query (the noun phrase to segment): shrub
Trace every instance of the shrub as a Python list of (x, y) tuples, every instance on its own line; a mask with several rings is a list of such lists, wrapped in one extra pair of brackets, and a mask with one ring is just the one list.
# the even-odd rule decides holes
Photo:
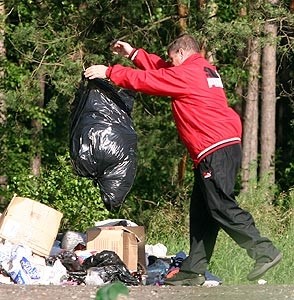
[(70, 164), (68, 156), (57, 156), (59, 164), (49, 169), (43, 170), (40, 177), (30, 176), (24, 172), (14, 177), (9, 185), (7, 193), (11, 195), (15, 193), (22, 197), (27, 197), (45, 204), (58, 210), (64, 214), (61, 225), (61, 230), (70, 230), (83, 231), (89, 227), (94, 225), (95, 221), (103, 220), (109, 217), (110, 213), (106, 210), (100, 196), (99, 189), (94, 186), (90, 179), (78, 177), (74, 174)]

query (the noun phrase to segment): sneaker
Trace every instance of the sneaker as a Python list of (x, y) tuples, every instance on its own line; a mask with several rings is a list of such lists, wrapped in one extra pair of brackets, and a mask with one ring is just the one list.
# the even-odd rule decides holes
[(204, 275), (195, 273), (190, 273), (182, 271), (176, 273), (173, 277), (164, 279), (164, 283), (165, 285), (182, 286), (201, 286), (205, 282), (205, 278)]
[(253, 270), (247, 275), (247, 279), (251, 281), (255, 280), (259, 278), (263, 275), (271, 268), (278, 264), (282, 258), (282, 254), (280, 252), (276, 257), (276, 258), (269, 262), (261, 263), (256, 263)]

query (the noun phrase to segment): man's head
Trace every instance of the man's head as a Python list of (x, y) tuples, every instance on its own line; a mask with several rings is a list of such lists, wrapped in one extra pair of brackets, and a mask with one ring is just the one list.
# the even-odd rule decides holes
[(170, 44), (169, 44), (167, 49), (168, 55), (171, 61), (174, 66), (177, 66), (183, 63), (183, 61), (187, 59), (191, 55), (199, 52), (199, 46), (195, 39), (191, 36), (187, 34), (183, 34), (178, 37)]

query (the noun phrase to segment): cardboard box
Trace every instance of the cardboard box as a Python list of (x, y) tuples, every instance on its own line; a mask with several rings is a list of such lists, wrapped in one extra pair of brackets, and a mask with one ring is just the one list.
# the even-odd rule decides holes
[(94, 250), (100, 252), (104, 250), (114, 251), (120, 258), (125, 264), (130, 272), (137, 271), (138, 255), (138, 244), (139, 240), (135, 233), (131, 231), (125, 227), (121, 226), (112, 226), (108, 227), (94, 227), (87, 230), (87, 250)]
[(31, 248), (32, 252), (42, 256), (48, 256), (50, 252), (57, 235), (60, 224), (63, 214), (60, 212), (41, 203), (28, 198), (18, 197), (14, 197), (6, 209), (2, 214), (0, 218), (0, 237), (13, 243), (26, 245)]
[(146, 263), (145, 244), (145, 230), (144, 226), (127, 226), (126, 229), (132, 231), (138, 238), (138, 264), (142, 267), (143, 273), (143, 274), (147, 273), (146, 267)]

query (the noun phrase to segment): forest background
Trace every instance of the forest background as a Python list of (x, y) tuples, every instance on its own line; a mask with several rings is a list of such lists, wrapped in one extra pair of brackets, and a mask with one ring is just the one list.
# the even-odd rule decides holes
[[(166, 58), (166, 47), (179, 33), (186, 32), (193, 34), (200, 43), (203, 55), (217, 67), (222, 78), (230, 104), (239, 114), (243, 122), (243, 155), (242, 168), (236, 191), (240, 204), (251, 211), (262, 231), (277, 242), (284, 253), (291, 253), (291, 245), (294, 241), (293, 225), (294, 193), (293, 187), (294, 177), (294, 103), (293, 99), (294, 59), (293, 51), (294, 39), (294, 0), (260, 0), (253, 1), (217, 0), (179, 1), (147, 0), (128, 1), (118, 0), (75, 0), (71, 1), (47, 0), (1, 0), (0, 5), (0, 78), (0, 184), (1, 210), (3, 210), (15, 194), (37, 200), (63, 212), (62, 230), (84, 231), (96, 221), (111, 218), (126, 218), (146, 227), (147, 242), (166, 244), (170, 253), (188, 249), (188, 215), (189, 197), (193, 182), (192, 163), (178, 138), (172, 118), (169, 99), (137, 94), (132, 116), (138, 137), (138, 164), (135, 182), (119, 212), (108, 212), (102, 203), (99, 191), (89, 179), (77, 177), (72, 170), (69, 157), (69, 118), (70, 108), (84, 68), (94, 64), (118, 64), (131, 65), (129, 60), (112, 55), (109, 47), (111, 42), (117, 39), (124, 40), (137, 47), (145, 48)], [(210, 265), (214, 271), (227, 270), (223, 277), (232, 282), (242, 282), (247, 264), (247, 256), (220, 232), (220, 242), (215, 246), (220, 250)], [(294, 276), (289, 264), (292, 258), (290, 254), (285, 256), (285, 264), (280, 267), (284, 276), (276, 275), (276, 282), (289, 282)], [(229, 252), (235, 259), (226, 259)]]

